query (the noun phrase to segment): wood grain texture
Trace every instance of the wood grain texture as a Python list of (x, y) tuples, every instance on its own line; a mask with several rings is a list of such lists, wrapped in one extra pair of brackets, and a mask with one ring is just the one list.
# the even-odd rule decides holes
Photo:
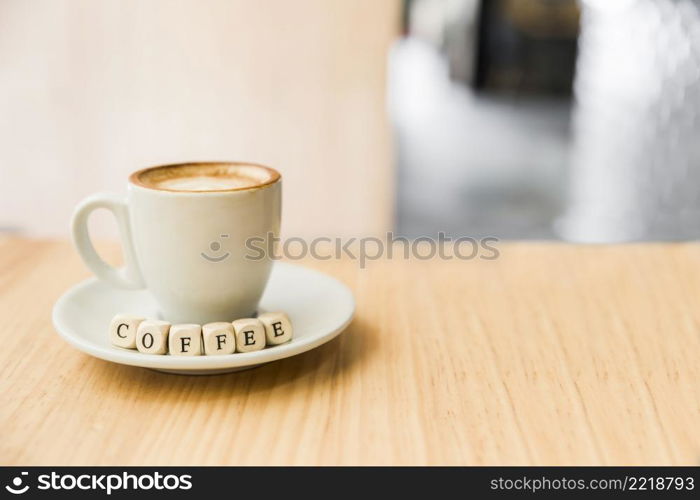
[[(700, 460), (700, 307), (700, 246), (693, 244), (582, 247), (554, 244), (503, 244), (497, 261), (374, 261), (363, 270), (349, 260), (304, 263), (338, 277), (353, 289), (358, 303), (356, 320), (341, 337), (309, 353), (241, 373), (201, 377), (176, 376), (103, 362), (74, 350), (56, 335), (50, 321), (51, 305), (66, 288), (89, 275), (67, 242), (0, 239), (0, 318), (3, 324), (0, 354), (0, 461), (4, 464), (697, 464)], [(107, 245), (106, 253), (115, 257), (117, 248)]]

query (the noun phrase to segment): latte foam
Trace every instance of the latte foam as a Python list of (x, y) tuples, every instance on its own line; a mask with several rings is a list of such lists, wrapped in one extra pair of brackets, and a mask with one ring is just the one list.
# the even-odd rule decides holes
[(228, 177), (218, 176), (194, 176), (190, 177), (186, 177), (167, 179), (155, 183), (155, 186), (162, 189), (181, 191), (211, 191), (235, 189), (253, 187), (261, 183), (257, 179), (241, 176), (232, 176)]
[(263, 186), (277, 181), (280, 177), (276, 171), (267, 167), (251, 164), (225, 163), (194, 163), (188, 164), (171, 165), (146, 169), (132, 174), (130, 179), (132, 183), (148, 188), (160, 190), (190, 192), (224, 191), (248, 189)]

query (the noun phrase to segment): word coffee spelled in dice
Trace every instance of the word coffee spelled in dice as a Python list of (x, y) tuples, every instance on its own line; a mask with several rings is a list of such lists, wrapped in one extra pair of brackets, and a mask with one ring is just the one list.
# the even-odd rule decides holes
[(291, 341), (293, 333), (292, 325), (288, 316), (282, 312), (267, 312), (256, 318), (244, 318), (229, 322), (213, 322), (201, 326), (197, 324), (178, 324), (172, 325), (167, 321), (148, 319), (135, 315), (119, 314), (112, 319), (109, 329), (110, 340), (113, 345), (122, 348), (135, 349), (145, 354), (167, 354), (179, 356), (222, 355), (259, 351), (267, 346), (271, 347)]

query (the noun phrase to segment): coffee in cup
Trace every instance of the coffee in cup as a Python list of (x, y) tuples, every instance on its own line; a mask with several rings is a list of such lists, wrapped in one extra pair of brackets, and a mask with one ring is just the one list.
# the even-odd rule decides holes
[(280, 174), (266, 167), (255, 165), (207, 163), (200, 164), (190, 164), (160, 167), (143, 170), (132, 175), (132, 182), (136, 183), (149, 188), (170, 191), (198, 192), (209, 191), (222, 191), (252, 188), (265, 185), (274, 181)]
[[(173, 323), (206, 323), (253, 316), (270, 274), (273, 263), (269, 255), (252, 261), (246, 257), (246, 242), (251, 238), (266, 238), (279, 235), (281, 212), (281, 176), (275, 169), (251, 163), (207, 162), (158, 166), (137, 171), (130, 176), (126, 198), (111, 194), (97, 194), (89, 197), (77, 207), (73, 217), (72, 230), (76, 247), (87, 265), (98, 278), (118, 287), (132, 289), (146, 288), (154, 297), (159, 306), (162, 317)], [(113, 212), (117, 220), (124, 251), (125, 268), (117, 269), (104, 262), (96, 252), (89, 237), (87, 226), (88, 215), (97, 208), (105, 208)]]

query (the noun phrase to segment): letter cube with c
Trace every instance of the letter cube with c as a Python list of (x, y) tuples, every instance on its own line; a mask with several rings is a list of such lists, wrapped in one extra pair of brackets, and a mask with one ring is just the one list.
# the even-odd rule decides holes
[(135, 315), (125, 314), (116, 314), (113, 318), (110, 324), (109, 332), (110, 336), (110, 340), (113, 345), (124, 348), (134, 349), (136, 346), (136, 338), (137, 330), (144, 318)]

